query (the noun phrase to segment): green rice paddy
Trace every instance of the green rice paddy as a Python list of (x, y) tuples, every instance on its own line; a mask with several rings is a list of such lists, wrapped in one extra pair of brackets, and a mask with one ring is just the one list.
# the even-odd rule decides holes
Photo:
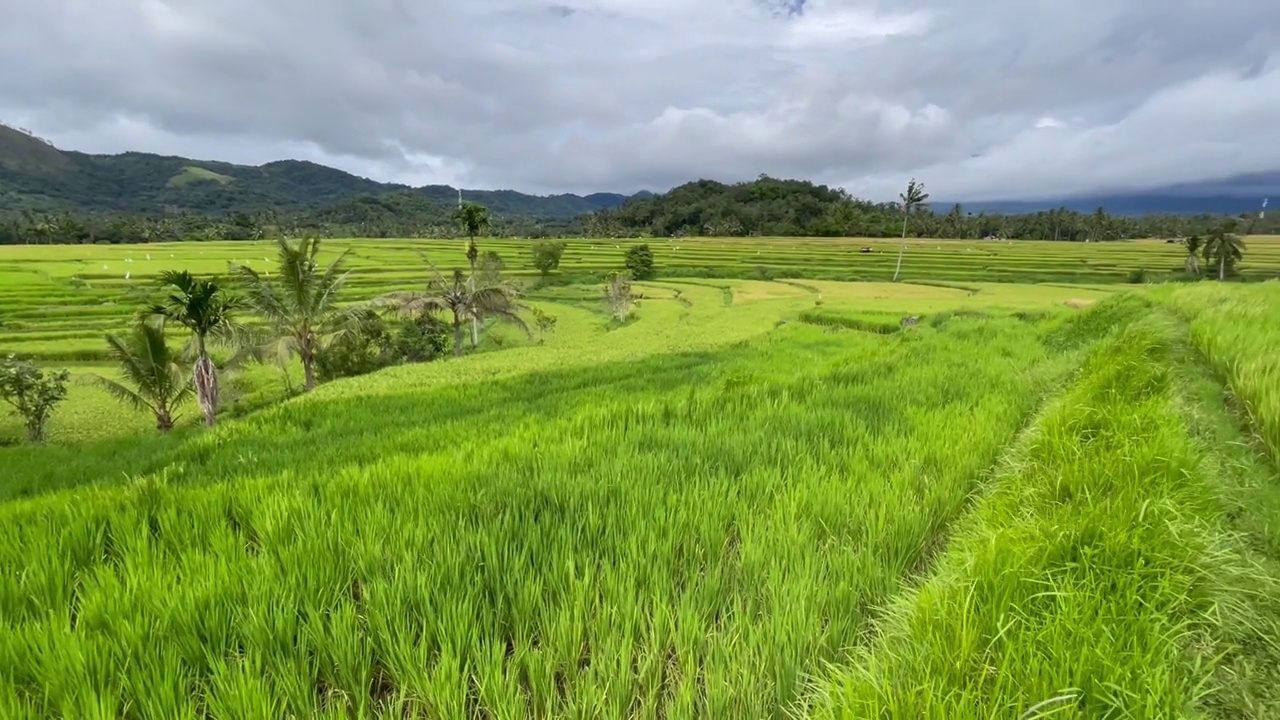
[[(242, 402), (212, 431), (185, 423), (167, 437), (85, 384), (56, 412), (49, 445), (0, 447), (0, 718), (1280, 718), (1280, 283), (1125, 285), (1133, 269), (1166, 275), (1181, 267), (1181, 249), (1159, 243), (911, 243), (903, 283), (887, 283), (896, 245), (866, 240), (653, 241), (660, 278), (634, 287), (641, 296), (632, 322), (609, 324), (592, 274), (620, 267), (623, 242), (571, 242), (557, 282), (530, 292), (529, 303), (558, 317), (555, 332), (537, 339), (492, 327), (479, 354), (337, 381), (285, 402), (282, 370), (250, 365), (234, 381)], [(0, 249), (0, 352), (17, 352), (48, 366), (107, 373), (100, 335), (124, 326), (148, 278), (169, 267), (222, 274), (230, 260), (270, 269), (262, 243)], [(461, 243), (334, 240), (328, 252), (353, 245), (351, 302), (424, 283), (419, 248), (444, 269), (463, 264)], [(1280, 269), (1280, 243), (1253, 239), (1242, 273), (1256, 279)], [(485, 241), (518, 277), (534, 278), (520, 243)], [(17, 421), (0, 415), (0, 436), (18, 438)]]

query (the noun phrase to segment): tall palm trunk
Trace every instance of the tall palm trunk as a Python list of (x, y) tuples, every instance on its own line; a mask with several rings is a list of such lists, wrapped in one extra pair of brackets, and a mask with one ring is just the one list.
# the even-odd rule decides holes
[(453, 325), (454, 329), (454, 353), (455, 357), (461, 357), (463, 353), (463, 337), (462, 322), (455, 312), (455, 317)]
[(218, 404), (218, 385), (216, 368), (208, 355), (203, 338), (198, 338), (198, 356), (193, 369), (193, 381), (198, 403), (204, 415), (206, 426), (213, 427), (216, 422), (216, 415)]
[(304, 372), (304, 392), (309, 392), (313, 390), (316, 384), (315, 366), (315, 355), (314, 351), (309, 342), (302, 345), (299, 353)]
[(904, 213), (903, 227), (901, 244), (893, 279), (894, 283), (898, 280), (904, 253), (905, 253), (905, 242), (906, 238), (908, 217), (906, 213)]
[[(478, 318), (473, 314), (471, 320), (471, 347), (474, 352), (478, 344)], [(472, 292), (475, 290), (475, 283), (476, 261), (469, 251), (469, 257), (471, 273), (468, 283)], [(474, 235), (471, 236), (471, 247), (474, 247)]]
[(1225, 280), (1225, 262), (1227, 258), (1226, 254), (1224, 253), (1220, 255), (1219, 278), (1220, 282)]

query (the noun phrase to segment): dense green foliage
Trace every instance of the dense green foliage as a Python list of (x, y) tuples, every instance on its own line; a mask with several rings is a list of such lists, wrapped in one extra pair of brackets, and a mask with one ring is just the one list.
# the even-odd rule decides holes
[(624, 257), (624, 264), (633, 279), (640, 280), (649, 280), (655, 275), (655, 263), (652, 250), (648, 244), (641, 244), (628, 247)]
[[(763, 177), (747, 183), (729, 184), (703, 180), (683, 185), (661, 195), (631, 201), (619, 208), (600, 211), (586, 220), (586, 234), (603, 237), (654, 236), (765, 236), (896, 237), (903, 234), (905, 217), (900, 203), (872, 203), (852, 197), (844, 190), (802, 181)], [(989, 237), (1070, 241), (1097, 241), (1147, 237), (1167, 238), (1202, 233), (1221, 224), (1221, 217), (1166, 215), (1132, 217), (1107, 214), (1102, 208), (1090, 215), (1064, 209), (1013, 215), (966, 212), (960, 205), (932, 209), (914, 204), (906, 230), (908, 237), (970, 239)], [(1280, 231), (1276, 218), (1260, 220), (1251, 216), (1242, 223), (1242, 231), (1261, 233)]]

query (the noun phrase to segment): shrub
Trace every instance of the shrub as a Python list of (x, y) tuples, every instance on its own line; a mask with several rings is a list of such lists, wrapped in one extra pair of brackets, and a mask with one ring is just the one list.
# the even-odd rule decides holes
[(537, 269), (544, 278), (559, 267), (566, 243), (558, 242), (542, 242), (534, 243), (531, 248), (533, 266)]
[(650, 279), (654, 276), (655, 270), (654, 258), (650, 247), (646, 243), (629, 248), (625, 254), (625, 265), (634, 280), (645, 280)]
[(409, 362), (424, 362), (436, 359), (445, 353), (448, 345), (449, 326), (434, 314), (424, 313), (390, 322), (370, 310), (362, 319), (357, 331), (345, 335), (317, 354), (317, 374), (322, 381), (365, 374), (393, 365)]
[(69, 372), (64, 370), (47, 374), (29, 361), (19, 361), (11, 354), (0, 366), (0, 398), (12, 406), (22, 419), (30, 441), (38, 442), (44, 439), (47, 422), (54, 408), (66, 398)]

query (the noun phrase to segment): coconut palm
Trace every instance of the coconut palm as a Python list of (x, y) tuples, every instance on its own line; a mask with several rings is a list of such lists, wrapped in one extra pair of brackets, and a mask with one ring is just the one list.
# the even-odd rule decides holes
[(148, 410), (154, 414), (159, 432), (169, 432), (177, 418), (173, 413), (195, 393), (186, 380), (187, 369), (179, 352), (169, 347), (166, 343), (163, 318), (156, 322), (145, 320), (139, 321), (130, 333), (123, 337), (107, 333), (106, 339), (111, 357), (119, 364), (124, 383), (95, 375), (91, 379), (121, 401), (140, 409)]
[(490, 317), (515, 325), (528, 334), (530, 330), (517, 312), (524, 308), (515, 302), (520, 292), (512, 285), (478, 283), (475, 277), (467, 278), (461, 269), (455, 269), (449, 280), (428, 262), (433, 275), (424, 292), (394, 292), (383, 296), (382, 301), (400, 313), (414, 315), (424, 312), (440, 311), (451, 313), (454, 336), (454, 355), (460, 357), (463, 353), (463, 325), (468, 321), (475, 321), (482, 317)]
[(171, 291), (163, 301), (149, 306), (143, 311), (144, 315), (177, 323), (188, 329), (192, 334), (190, 350), (195, 359), (192, 370), (194, 389), (207, 426), (215, 425), (219, 399), (218, 372), (208, 352), (210, 342), (235, 340), (242, 330), (234, 315), (243, 307), (239, 300), (231, 296), (213, 279), (197, 278), (187, 271), (165, 271), (160, 278), (161, 284)]
[(897, 281), (899, 276), (906, 245), (907, 223), (912, 212), (929, 198), (929, 194), (925, 190), (924, 185), (913, 178), (909, 182), (906, 191), (900, 195), (903, 219), (902, 243), (896, 265), (893, 281)]
[(1226, 275), (1244, 255), (1245, 243), (1241, 238), (1230, 231), (1231, 226), (1222, 226), (1211, 232), (1205, 240), (1203, 248), (1203, 255), (1206, 262), (1217, 265), (1219, 281), (1225, 280)]
[(277, 272), (269, 279), (248, 266), (232, 265), (232, 271), (245, 288), (248, 303), (270, 326), (273, 337), (267, 344), (277, 358), (283, 360), (296, 354), (300, 358), (304, 373), (304, 391), (311, 391), (315, 385), (315, 363), (317, 353), (333, 341), (356, 328), (360, 320), (360, 308), (342, 308), (338, 306), (338, 295), (348, 278), (343, 266), (350, 250), (345, 251), (323, 269), (317, 259), (321, 244), (318, 238), (307, 238), (294, 243), (282, 238), (277, 241)]

